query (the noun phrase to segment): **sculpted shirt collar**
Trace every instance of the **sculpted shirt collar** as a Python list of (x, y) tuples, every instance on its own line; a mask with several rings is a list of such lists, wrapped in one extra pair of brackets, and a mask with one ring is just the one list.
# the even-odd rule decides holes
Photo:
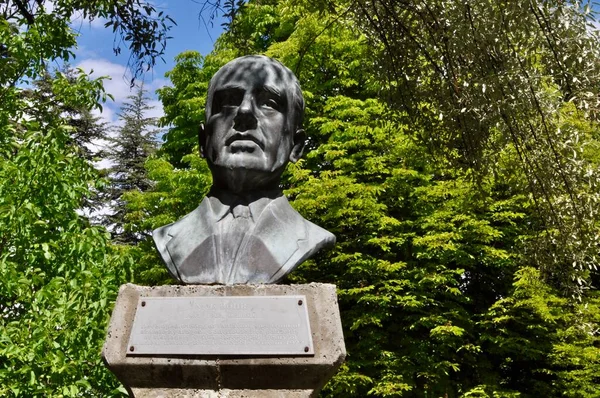
[(220, 190), (211, 190), (207, 196), (214, 215), (219, 222), (231, 212), (235, 206), (240, 205), (248, 206), (252, 218), (256, 223), (262, 212), (271, 201), (283, 195), (280, 190), (250, 192), (239, 195), (226, 191)]

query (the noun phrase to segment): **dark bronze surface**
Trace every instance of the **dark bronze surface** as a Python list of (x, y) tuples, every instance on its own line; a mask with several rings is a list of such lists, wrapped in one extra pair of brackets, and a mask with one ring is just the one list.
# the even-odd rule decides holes
[(301, 127), (304, 113), (304, 102), (298, 80), (290, 70), (277, 61), (264, 56), (247, 56), (233, 60), (220, 69), (210, 81), (206, 105), (206, 122), (199, 135), (201, 149), (213, 176), (213, 188), (195, 210), (177, 222), (156, 229), (153, 233), (155, 244), (171, 275), (179, 281), (188, 284), (236, 284), (277, 283), (301, 263), (321, 249), (335, 244), (335, 237), (329, 232), (305, 219), (291, 207), (279, 188), (280, 178), (288, 162), (296, 162), (302, 155), (306, 137)]

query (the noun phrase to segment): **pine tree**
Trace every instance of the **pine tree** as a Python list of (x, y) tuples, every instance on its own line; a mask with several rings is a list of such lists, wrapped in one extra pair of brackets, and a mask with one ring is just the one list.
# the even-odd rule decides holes
[(23, 93), (27, 98), (36, 97), (38, 102), (43, 104), (42, 108), (31, 109), (31, 112), (36, 114), (36, 116), (44, 116), (41, 114), (58, 114), (72, 127), (71, 134), (72, 142), (80, 148), (81, 155), (87, 160), (91, 162), (97, 160), (100, 153), (99, 147), (95, 145), (98, 140), (105, 138), (108, 134), (109, 127), (107, 122), (102, 121), (100, 117), (94, 115), (90, 109), (82, 104), (78, 103), (69, 103), (62, 101), (60, 97), (56, 95), (55, 80), (58, 75), (61, 75), (71, 87), (75, 87), (79, 71), (67, 64), (51, 73), (47, 71), (38, 79), (33, 82), (33, 88), (27, 90)]
[(135, 94), (128, 96), (128, 100), (122, 105), (119, 115), (119, 119), (123, 124), (119, 128), (115, 137), (110, 138), (110, 148), (107, 158), (114, 163), (109, 170), (110, 189), (109, 204), (111, 211), (104, 222), (112, 231), (114, 240), (118, 243), (137, 243), (141, 238), (135, 233), (125, 229), (127, 200), (122, 196), (129, 191), (147, 191), (152, 185), (147, 175), (144, 165), (148, 157), (156, 151), (158, 144), (156, 137), (158, 133), (156, 118), (147, 116), (147, 112), (153, 109), (149, 104), (149, 98), (143, 85), (138, 87)]
[[(90, 164), (101, 159), (102, 153), (100, 144), (102, 140), (108, 137), (110, 126), (99, 117), (94, 115), (91, 109), (82, 102), (64, 100), (64, 96), (57, 92), (61, 87), (70, 90), (76, 89), (80, 72), (72, 68), (67, 64), (51, 73), (46, 70), (40, 78), (34, 81), (32, 87), (23, 91), (24, 99), (42, 105), (27, 109), (27, 113), (32, 117), (42, 120), (50, 118), (54, 115), (59, 115), (66, 125), (70, 127), (69, 132), (70, 139), (68, 144), (73, 145), (79, 156)], [(97, 214), (104, 205), (105, 188), (105, 179), (99, 179), (91, 189), (89, 196), (84, 198), (80, 209), (94, 222), (99, 222)], [(61, 84), (57, 84), (59, 76)]]

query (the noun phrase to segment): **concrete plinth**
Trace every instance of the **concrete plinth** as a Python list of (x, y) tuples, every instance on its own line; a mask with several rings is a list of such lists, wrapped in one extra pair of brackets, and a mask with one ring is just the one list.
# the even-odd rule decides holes
[[(199, 285), (146, 287), (129, 284), (121, 286), (111, 319), (103, 352), (103, 359), (108, 367), (135, 397), (288, 397), (302, 397), (315, 396), (336, 371), (344, 360), (346, 354), (342, 331), (335, 285), (310, 283), (305, 285), (252, 285), (214, 286)], [(186, 355), (170, 356), (127, 356), (127, 346), (139, 298), (144, 297), (258, 296), (275, 296), (280, 295), (305, 295), (314, 348), (314, 356), (287, 356), (283, 357), (261, 356), (190, 356)]]

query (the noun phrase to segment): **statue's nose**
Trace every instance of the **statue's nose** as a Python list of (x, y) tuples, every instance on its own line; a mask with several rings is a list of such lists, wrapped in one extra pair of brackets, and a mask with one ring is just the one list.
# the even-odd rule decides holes
[(243, 131), (255, 129), (257, 126), (257, 120), (255, 114), (255, 106), (253, 101), (251, 97), (246, 96), (238, 108), (237, 113), (234, 120), (234, 128), (238, 131)]

